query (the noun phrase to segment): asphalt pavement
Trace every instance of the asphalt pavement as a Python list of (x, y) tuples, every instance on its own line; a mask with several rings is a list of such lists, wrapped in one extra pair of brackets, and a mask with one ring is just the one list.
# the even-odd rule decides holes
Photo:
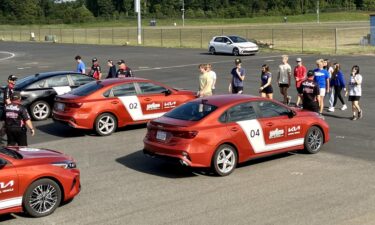
[[(295, 66), (295, 58), (301, 57), (309, 69), (315, 68), (315, 60), (319, 58), (327, 58), (340, 63), (347, 78), (352, 65), (359, 64), (364, 79), (361, 103), (364, 113), (364, 119), (350, 122), (351, 110), (342, 111), (338, 109), (333, 113), (323, 113), (331, 128), (331, 141), (325, 145), (320, 153), (313, 155), (298, 153), (289, 153), (251, 161), (240, 165), (233, 174), (227, 177), (215, 177), (205, 170), (190, 170), (145, 157), (141, 151), (143, 147), (142, 140), (146, 132), (145, 125), (124, 127), (109, 137), (98, 137), (93, 132), (77, 130), (55, 123), (51, 120), (34, 122), (37, 129), (35, 137), (28, 137), (32, 147), (44, 147), (62, 151), (74, 157), (77, 161), (82, 174), (82, 191), (74, 201), (59, 208), (50, 216), (38, 219), (32, 219), (19, 214), (0, 216), (0, 222), (6, 224), (224, 224), (318, 224), (374, 224), (375, 218), (375, 174), (374, 127), (375, 97), (373, 69), (374, 56), (329, 56), (294, 54), (290, 56), (290, 65)], [(74, 56), (80, 54), (88, 67), (92, 57), (97, 57), (101, 63), (103, 70), (107, 72), (106, 59), (125, 59), (137, 76), (152, 79), (176, 87), (196, 90), (198, 86), (198, 64), (203, 63), (211, 63), (218, 76), (217, 93), (226, 93), (230, 77), (229, 73), (235, 57), (227, 55), (208, 55), (204, 49), (193, 49), (152, 48), (121, 46), (70, 45), (44, 43), (16, 43), (0, 42), (0, 81), (4, 84), (9, 74), (14, 74), (20, 77), (33, 73), (57, 70), (75, 70)], [(244, 93), (258, 95), (261, 64), (268, 63), (275, 78), (281, 59), (281, 53), (261, 53), (255, 56), (242, 56), (243, 66), (247, 72)], [(275, 99), (281, 99), (274, 80)], [(296, 91), (291, 87), (292, 101), (295, 101)]]

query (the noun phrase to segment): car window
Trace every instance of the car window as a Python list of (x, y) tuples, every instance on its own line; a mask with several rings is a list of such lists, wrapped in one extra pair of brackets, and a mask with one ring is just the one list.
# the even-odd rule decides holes
[(113, 96), (117, 97), (120, 96), (135, 96), (137, 94), (133, 83), (126, 83), (128, 84), (123, 84), (115, 87), (113, 88), (112, 89)]
[(47, 79), (47, 86), (50, 87), (68, 86), (69, 86), (69, 83), (66, 75), (58, 75), (60, 76), (56, 76), (48, 78)]
[(88, 83), (96, 79), (93, 78), (85, 75), (75, 74), (71, 74), (70, 76), (73, 81), (73, 85), (76, 86), (80, 86), (84, 84)]
[(228, 122), (232, 122), (248, 120), (255, 119), (257, 118), (256, 113), (252, 104), (252, 103), (248, 102), (250, 103), (245, 103), (237, 105), (231, 108), (227, 111), (227, 120)]
[(223, 42), (223, 38), (222, 37), (219, 37), (215, 38), (214, 42)]
[(172, 110), (165, 114), (166, 117), (182, 120), (191, 121), (198, 121), (202, 119), (217, 109), (217, 107), (212, 105), (199, 103), (200, 102), (190, 102), (182, 105)]
[(223, 38), (223, 43), (231, 42), (230, 41), (228, 38), (224, 37)]
[(146, 82), (142, 82), (138, 83), (139, 86), (142, 94), (149, 94), (162, 93), (168, 90), (166, 88), (152, 83)]
[(35, 75), (31, 75), (20, 79), (16, 81), (15, 89), (16, 89), (20, 90), (33, 83), (37, 78), (36, 79)]
[(288, 115), (289, 111), (290, 111), (289, 109), (278, 104), (274, 103), (270, 101), (261, 101), (257, 102), (257, 107), (258, 105), (261, 115), (261, 117), (265, 118), (282, 116), (284, 115)]
[(235, 43), (242, 43), (247, 42), (247, 40), (241, 37), (235, 36), (229, 36), (230, 39)]
[(46, 79), (41, 80), (37, 81), (26, 87), (26, 89), (34, 89), (45, 88), (47, 85)]
[(76, 95), (79, 96), (86, 96), (96, 91), (97, 90), (101, 89), (103, 86), (100, 81), (93, 81), (89, 83), (88, 83), (77, 88), (71, 91), (70, 94)]

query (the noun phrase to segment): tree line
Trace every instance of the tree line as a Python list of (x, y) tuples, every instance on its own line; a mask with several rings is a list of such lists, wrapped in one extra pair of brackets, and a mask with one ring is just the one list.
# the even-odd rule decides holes
[[(322, 12), (327, 9), (348, 10), (362, 9), (367, 10), (375, 10), (375, 0), (141, 0), (142, 16), (148, 18), (176, 18), (181, 16), (183, 8), (185, 14), (185, 18), (234, 18), (251, 17), (263, 15), (295, 15), (315, 12), (318, 3)], [(13, 24), (56, 23), (78, 23), (87, 22), (104, 19), (105, 20), (116, 20), (134, 17), (134, 0), (78, 0), (71, 2), (57, 3), (53, 0), (0, 0), (0, 22)]]

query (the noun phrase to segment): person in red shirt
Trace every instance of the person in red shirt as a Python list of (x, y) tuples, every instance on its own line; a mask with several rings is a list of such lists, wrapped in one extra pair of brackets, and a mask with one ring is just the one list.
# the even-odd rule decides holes
[(302, 100), (300, 96), (303, 93), (300, 93), (300, 87), (303, 81), (306, 80), (306, 75), (307, 71), (306, 67), (302, 64), (302, 60), (301, 58), (297, 58), (296, 60), (297, 64), (294, 69), (294, 76), (297, 90), (298, 94), (297, 95), (297, 99), (296, 106), (299, 107), (301, 103), (302, 106)]

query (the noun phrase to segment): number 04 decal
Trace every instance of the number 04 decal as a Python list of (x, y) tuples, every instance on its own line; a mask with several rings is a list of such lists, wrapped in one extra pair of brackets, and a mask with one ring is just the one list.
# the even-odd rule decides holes
[(138, 105), (137, 103), (130, 103), (129, 105), (129, 109), (137, 109)]
[(250, 137), (253, 138), (256, 136), (260, 136), (260, 132), (259, 129), (252, 129), (254, 130), (250, 130)]

